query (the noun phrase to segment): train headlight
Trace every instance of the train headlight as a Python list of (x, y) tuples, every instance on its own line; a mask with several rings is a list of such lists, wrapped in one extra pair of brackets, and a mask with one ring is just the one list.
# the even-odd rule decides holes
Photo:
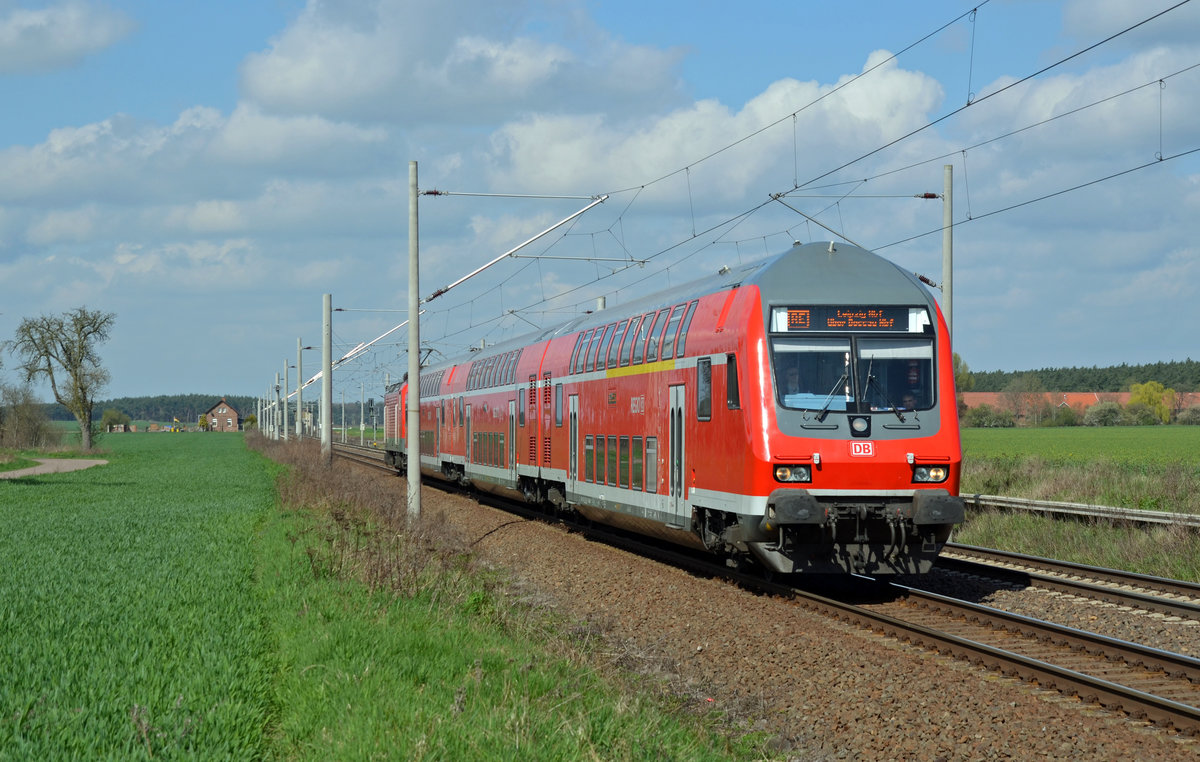
[(932, 467), (922, 466), (917, 466), (913, 472), (913, 478), (914, 482), (927, 483), (939, 483), (944, 482), (947, 478), (948, 472), (945, 467), (936, 466)]
[(774, 477), (776, 481), (786, 483), (811, 482), (811, 470), (809, 466), (805, 465), (776, 465), (774, 468)]

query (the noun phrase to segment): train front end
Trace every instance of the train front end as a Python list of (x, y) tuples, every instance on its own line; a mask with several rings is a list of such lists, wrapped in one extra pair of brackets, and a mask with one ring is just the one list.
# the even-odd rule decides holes
[(936, 303), (917, 279), (887, 261), (858, 247), (805, 247), (780, 260), (779, 271), (761, 281), (767, 391), (763, 410), (765, 459), (757, 465), (760, 494), (768, 494), (759, 525), (741, 529), (747, 548), (766, 568), (783, 573), (917, 574), (927, 572), (965, 510), (959, 494), (961, 451), (949, 335)]

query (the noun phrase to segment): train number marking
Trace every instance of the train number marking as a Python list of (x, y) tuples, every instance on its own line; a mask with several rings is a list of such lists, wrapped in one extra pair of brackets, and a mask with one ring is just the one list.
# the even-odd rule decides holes
[(630, 410), (631, 414), (644, 414), (645, 410), (645, 400), (644, 396), (637, 396), (635, 397), (631, 397), (631, 403)]
[(850, 455), (854, 457), (874, 457), (874, 443), (871, 441), (852, 441), (850, 444)]

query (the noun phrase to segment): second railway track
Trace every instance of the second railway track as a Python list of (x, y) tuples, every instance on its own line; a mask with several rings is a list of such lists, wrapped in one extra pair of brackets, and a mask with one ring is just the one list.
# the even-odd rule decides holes
[[(790, 597), (806, 608), (1010, 675), (1143, 719), (1193, 735), (1200, 735), (1200, 661), (1194, 658), (1117, 639), (909, 587), (893, 585), (893, 593), (865, 603), (850, 603), (803, 589), (763, 581), (752, 576), (732, 574), (729, 570), (696, 557), (605, 532), (606, 540), (710, 576), (725, 576), (770, 593)], [(339, 445), (334, 448), (337, 456), (390, 471), (383, 464), (380, 450)], [(1187, 608), (1172, 615), (1197, 616), (1194, 601), (1179, 603)], [(1108, 594), (1129, 583), (1108, 579)], [(977, 549), (958, 546), (951, 551), (968, 555)], [(1027, 578), (1032, 571), (1008, 571)], [(1123, 590), (1122, 595), (1151, 595)], [(1090, 587), (1106, 587), (1089, 581)], [(1074, 595), (1084, 588), (1074, 587)]]

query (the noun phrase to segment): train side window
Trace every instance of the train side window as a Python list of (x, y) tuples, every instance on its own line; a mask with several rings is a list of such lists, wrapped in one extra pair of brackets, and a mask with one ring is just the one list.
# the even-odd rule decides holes
[(617, 467), (618, 463), (617, 436), (607, 436), (607, 443), (608, 450), (607, 457), (607, 484), (613, 486), (617, 486)]
[(563, 424), (563, 384), (557, 383), (554, 390), (555, 396), (554, 402), (555, 408), (555, 426), (560, 428)]
[(584, 476), (586, 482), (594, 482), (594, 439), (592, 435), (585, 436), (584, 457)]
[(579, 373), (583, 371), (585, 359), (586, 350), (589, 345), (591, 336), (593, 331), (590, 329), (581, 335), (572, 360), (572, 373)]
[(698, 306), (698, 300), (694, 300), (689, 305), (685, 316), (681, 324), (676, 342), (675, 353), (677, 357), (681, 357), (685, 356), (685, 345), (691, 322)]
[(633, 339), (637, 334), (638, 328), (641, 321), (640, 315), (631, 318), (619, 351), (620, 366), (623, 367), (630, 365), (630, 347), (634, 343)]
[(698, 360), (697, 365), (697, 401), (696, 408), (697, 420), (702, 421), (712, 420), (712, 359), (706, 357)]
[(645, 465), (646, 476), (645, 487), (645, 491), (649, 493), (653, 493), (657, 491), (657, 437), (647, 437), (646, 442)]
[(726, 378), (727, 408), (731, 410), (740, 409), (740, 392), (738, 379), (736, 355), (731, 353), (726, 356)]
[(595, 462), (595, 482), (598, 484), (605, 484), (605, 437), (601, 435), (596, 437)]
[(614, 368), (618, 366), (618, 359), (620, 346), (627, 327), (627, 322), (623, 321), (618, 323), (612, 340), (607, 353), (607, 368)]
[(643, 478), (643, 441), (641, 437), (634, 437), (632, 441), (632, 455), (631, 466), (632, 470), (631, 479), (631, 487), (635, 490), (642, 490)]
[(650, 312), (643, 316), (640, 327), (635, 340), (633, 349), (632, 364), (642, 364), (644, 357), (644, 353), (646, 342), (655, 312)]
[(647, 363), (653, 362), (658, 359), (658, 346), (660, 335), (660, 329), (669, 313), (669, 309), (664, 309), (658, 312), (650, 331), (647, 342), (645, 359)]
[(621, 436), (619, 442), (619, 486), (625, 488), (629, 487), (630, 442), (630, 437), (626, 436)]
[(613, 333), (616, 327), (616, 323), (608, 325), (605, 329), (598, 349), (595, 361), (595, 370), (605, 370), (608, 348), (611, 342)]
[(603, 327), (597, 327), (594, 331), (590, 342), (586, 351), (586, 358), (585, 371), (590, 372), (594, 370), (595, 364), (595, 358), (597, 350), (602, 338), (603, 331)]
[(684, 313), (685, 305), (679, 305), (672, 309), (670, 317), (663, 335), (661, 349), (661, 359), (665, 360), (673, 358), (677, 331)]

